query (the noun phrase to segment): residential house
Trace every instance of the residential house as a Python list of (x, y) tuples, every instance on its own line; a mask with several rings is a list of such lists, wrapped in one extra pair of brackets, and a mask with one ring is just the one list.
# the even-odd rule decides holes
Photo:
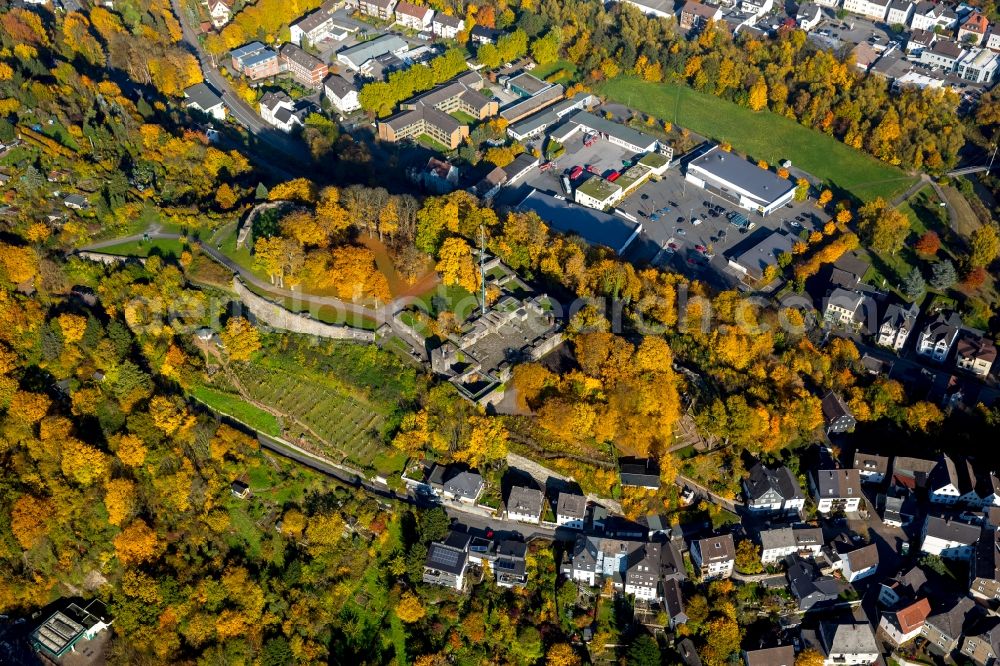
[(917, 600), (919, 596), (924, 596), (924, 587), (927, 583), (927, 577), (923, 570), (915, 566), (904, 573), (898, 575), (894, 578), (888, 579), (881, 582), (878, 598), (879, 603), (886, 607), (895, 608), (910, 604)]
[(935, 516), (927, 516), (922, 534), (921, 552), (949, 559), (970, 560), (974, 554), (980, 535), (981, 528), (965, 523)]
[(962, 322), (959, 316), (953, 312), (946, 314), (942, 312), (921, 331), (918, 339), (916, 351), (920, 355), (931, 358), (936, 361), (943, 362), (947, 357), (956, 341), (959, 332), (962, 326)]
[(503, 33), (499, 30), (480, 25), (474, 25), (469, 32), (470, 40), (474, 44), (496, 44), (498, 39)]
[(433, 493), (447, 500), (455, 500), (465, 504), (475, 504), (485, 487), (484, 481), (481, 475), (474, 471), (463, 469), (457, 466), (447, 466), (435, 465), (431, 472), (428, 480)]
[(451, 531), (444, 542), (433, 542), (429, 546), (422, 577), (423, 583), (438, 585), (461, 591), (464, 586), (464, 577), (469, 561), (469, 550), (470, 536), (459, 532)]
[(745, 666), (794, 666), (795, 662), (795, 650), (792, 645), (777, 647), (765, 648), (754, 650), (747, 650), (743, 652), (743, 657)]
[(926, 488), (930, 474), (938, 464), (932, 460), (901, 456), (896, 456), (893, 461), (892, 484), (911, 490), (919, 488)]
[(990, 28), (986, 36), (985, 43), (984, 42), (985, 47), (993, 51), (997, 51), (1000, 50), (1000, 31), (995, 26)]
[(278, 54), (259, 42), (251, 42), (230, 52), (232, 69), (253, 81), (280, 74), (280, 66)]
[(889, 467), (889, 457), (860, 451), (856, 451), (853, 460), (853, 468), (858, 470), (862, 481), (879, 483), (883, 481), (887, 476)]
[(885, 640), (894, 647), (899, 647), (909, 642), (921, 634), (922, 627), (932, 610), (928, 599), (923, 598), (897, 610), (883, 611), (877, 630), (877, 636)]
[(290, 25), (290, 42), (298, 46), (315, 45), (328, 40), (343, 41), (352, 32), (358, 31), (356, 27), (344, 25), (338, 22), (333, 13), (335, 3), (327, 2), (316, 11), (303, 17)]
[(903, 348), (916, 322), (920, 310), (915, 303), (906, 308), (896, 303), (889, 305), (880, 325), (877, 337), (877, 343), (881, 346), (887, 347), (897, 352)]
[(921, 51), (931, 46), (937, 37), (935, 33), (929, 30), (915, 29), (910, 32), (905, 46), (905, 50), (907, 54), (919, 55)]
[(994, 617), (984, 617), (973, 623), (965, 632), (960, 648), (960, 653), (978, 666), (994, 666), (1000, 654), (1000, 618)]
[(184, 90), (184, 104), (185, 108), (194, 110), (219, 120), (225, 120), (227, 111), (220, 95), (206, 83), (198, 83)]
[(251, 495), (250, 487), (245, 483), (235, 479), (230, 485), (231, 493), (234, 497), (241, 499), (248, 499)]
[(939, 26), (944, 30), (952, 29), (957, 26), (958, 16), (952, 7), (945, 3), (937, 3), (930, 0), (920, 0), (916, 5), (910, 21), (910, 29), (915, 30), (925, 30), (933, 32), (935, 28)]
[(921, 634), (937, 653), (948, 656), (955, 650), (962, 635), (965, 626), (975, 606), (974, 601), (968, 597), (963, 597), (948, 609), (931, 615), (927, 617), (921, 630)]
[(836, 10), (840, 8), (841, 4), (841, 0), (815, 0), (816, 4), (822, 7), (831, 9)]
[(796, 22), (799, 28), (804, 31), (808, 32), (817, 27), (822, 20), (823, 16), (822, 10), (817, 4), (810, 2), (803, 2), (798, 8), (796, 15)]
[(856, 420), (847, 405), (837, 393), (830, 391), (824, 397), (821, 404), (826, 426), (826, 431), (830, 434), (847, 432), (853, 430), (856, 425)]
[(926, 481), (931, 503), (951, 505), (959, 503), (976, 504), (980, 502), (979, 497), (976, 492), (977, 483), (975, 470), (968, 458), (960, 458), (954, 460), (946, 454), (942, 454)]
[(434, 14), (432, 22), (432, 34), (443, 39), (455, 39), (460, 32), (464, 30), (465, 26), (464, 19), (438, 12)]
[(882, 520), (888, 526), (901, 528), (909, 524), (917, 514), (916, 500), (913, 494), (893, 485), (886, 494), (882, 496)]
[(959, 61), (966, 55), (966, 51), (957, 43), (949, 39), (939, 38), (934, 41), (930, 47), (921, 51), (918, 62), (935, 69), (942, 69), (947, 73), (955, 70)]
[(89, 206), (89, 202), (85, 196), (78, 194), (68, 194), (63, 200), (63, 205), (67, 208), (75, 210), (83, 210)]
[(652, 459), (639, 459), (621, 458), (620, 463), (620, 478), (622, 486), (632, 486), (653, 489), (659, 489), (661, 482), (658, 468)]
[(869, 623), (844, 623), (824, 621), (820, 623), (818, 634), (824, 657), (825, 666), (864, 664), (872, 664), (879, 659), (880, 651)]
[(872, 298), (860, 292), (839, 288), (834, 288), (826, 299), (824, 310), (824, 319), (834, 325), (839, 326), (855, 331), (860, 330), (865, 323), (868, 310), (868, 304)]
[(436, 194), (445, 194), (455, 190), (458, 185), (460, 174), (459, 169), (449, 161), (431, 156), (428, 160), (426, 167), (417, 179), (430, 191)]
[(485, 201), (491, 200), (500, 190), (506, 183), (507, 174), (501, 167), (496, 167), (490, 171), (474, 186), (469, 190), (474, 194)]
[(727, 578), (731, 576), (734, 568), (735, 558), (735, 543), (731, 534), (726, 534), (693, 541), (690, 549), (691, 559), (696, 568), (699, 568), (703, 579), (722, 578)]
[(980, 377), (987, 377), (997, 356), (997, 349), (993, 341), (976, 332), (968, 331), (963, 331), (956, 345), (956, 366), (961, 369)]
[(960, 24), (957, 36), (959, 42), (964, 44), (979, 45), (985, 41), (990, 26), (989, 22), (983, 14), (978, 10), (974, 10), (968, 14)]
[(266, 93), (259, 102), (260, 117), (267, 123), (284, 132), (290, 132), (294, 127), (303, 125), (303, 115), (289, 96), (282, 91)]
[(586, 516), (587, 506), (587, 500), (585, 496), (570, 493), (560, 492), (557, 500), (556, 519), (557, 526), (573, 529), (583, 529)]
[(625, 574), (624, 593), (646, 601), (651, 601), (660, 598), (661, 572), (661, 558), (660, 549), (668, 546), (659, 544), (647, 544), (640, 552), (642, 556), (629, 564)]
[(824, 541), (821, 528), (802, 528), (782, 527), (759, 531), (759, 537), (761, 548), (761, 561), (765, 564), (773, 564), (792, 554), (798, 554), (806, 556), (815, 556), (821, 551)]
[(224, 26), (231, 20), (233, 0), (207, 0), (206, 4), (210, 17), (211, 23), (214, 28), (218, 29)]
[(979, 540), (976, 545), (975, 554), (970, 563), (970, 593), (975, 597), (989, 601), (1000, 600), (1000, 533), (991, 527), (985, 525), (981, 530)]
[(332, 74), (324, 82), (324, 91), (326, 97), (341, 114), (347, 115), (360, 109), (361, 107), (358, 97), (359, 90), (356, 86), (337, 74)]
[(670, 578), (662, 583), (663, 595), (663, 605), (668, 617), (668, 625), (671, 630), (676, 630), (677, 627), (687, 622), (688, 618), (686, 614), (683, 595), (681, 587), (680, 579), (674, 578)]
[[(638, 594), (647, 599), (650, 592), (649, 575), (655, 573), (659, 582), (680, 581), (686, 577), (682, 556), (672, 543), (657, 544), (579, 534), (571, 550), (565, 553), (560, 569), (561, 573), (572, 580), (594, 586), (607, 578), (611, 579), (614, 586), (623, 592), (629, 584), (630, 594)], [(630, 570), (634, 575), (630, 583), (628, 576)], [(683, 606), (680, 602), (679, 612), (683, 612)]]
[(286, 43), (281, 48), (279, 53), (282, 66), (290, 74), (296, 82), (305, 87), (313, 89), (320, 89), (323, 85), (323, 81), (328, 73), (328, 66), (318, 58), (306, 52), (300, 47), (290, 43)]
[(759, 461), (750, 470), (747, 478), (743, 479), (743, 486), (747, 507), (753, 512), (782, 512), (789, 513), (801, 511), (804, 507), (805, 497), (796, 478), (786, 466), (770, 469)]
[(984, 509), (993, 506), (1000, 506), (1000, 476), (995, 472), (980, 471), (977, 475), (975, 491), (978, 500), (977, 504)]
[(359, 5), (359, 9), (363, 14), (386, 21), (394, 18), (394, 9), (396, 4), (396, 0), (360, 0)]
[(914, 12), (914, 4), (908, 0), (890, 0), (885, 18), (885, 22), (891, 26), (904, 26), (908, 25)]
[(851, 583), (872, 575), (876, 572), (879, 560), (878, 550), (876, 544), (870, 544), (840, 555), (842, 572), (846, 580)]
[(544, 500), (543, 493), (538, 489), (519, 486), (513, 486), (510, 491), (506, 504), (506, 510), (508, 519), (537, 525), (540, 521)]
[(681, 29), (687, 31), (701, 28), (710, 21), (717, 21), (721, 19), (723, 14), (720, 6), (701, 3), (695, 0), (687, 0), (682, 7), (680, 14), (679, 25)]
[(860, 476), (858, 470), (852, 469), (828, 469), (817, 471), (809, 478), (817, 505), (817, 512), (824, 514), (838, 511), (849, 512), (854, 512), (858, 510), (862, 496), (860, 484)]
[(523, 178), (539, 165), (540, 159), (531, 154), (526, 152), (519, 155), (509, 164), (503, 167), (506, 177), (506, 186), (511, 186)]
[(766, 15), (771, 12), (774, 6), (773, 0), (741, 0), (739, 7), (741, 12), (752, 16), (758, 19)]
[(488, 552), (481, 559), (482, 563), (490, 569), (498, 586), (511, 588), (516, 587), (523, 587), (527, 584), (528, 576), (526, 559), (527, 549), (527, 544), (521, 541), (507, 540), (502, 540), (494, 543)]
[(401, 0), (395, 7), (395, 22), (407, 28), (419, 31), (423, 31), (429, 29), (432, 24), (432, 20), (435, 13), (431, 8), (424, 6), (419, 6), (405, 0)]
[(887, 13), (890, 0), (844, 0), (843, 7), (845, 11), (860, 15), (874, 21), (884, 21)]

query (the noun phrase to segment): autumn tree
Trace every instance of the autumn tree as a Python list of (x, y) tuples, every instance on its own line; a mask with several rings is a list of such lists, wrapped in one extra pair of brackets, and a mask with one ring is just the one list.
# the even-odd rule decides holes
[(472, 467), (480, 468), (491, 465), (506, 458), (508, 450), (508, 431), (499, 418), (493, 417), (474, 416), (469, 420), (472, 428), (470, 437), (467, 445), (456, 452), (453, 456), (455, 460), (468, 463)]
[(568, 643), (556, 643), (549, 648), (546, 657), (546, 666), (578, 666), (582, 663), (580, 658)]
[(994, 261), (1000, 252), (1000, 237), (997, 226), (993, 223), (981, 226), (972, 232), (969, 238), (970, 252), (968, 259), (968, 265), (973, 268), (981, 267), (986, 268)]
[(412, 624), (417, 622), (423, 618), (426, 614), (426, 610), (423, 604), (417, 596), (412, 591), (407, 591), (402, 596), (395, 609), (397, 617), (406, 624)]
[(246, 319), (242, 317), (233, 317), (228, 320), (224, 329), (219, 335), (232, 361), (248, 361), (261, 346), (258, 329)]
[(448, 286), (459, 286), (471, 293), (476, 293), (479, 285), (479, 276), (474, 265), (469, 244), (463, 239), (459, 237), (450, 237), (445, 240), (439, 252), (439, 260), (435, 268), (441, 275), (443, 285)]
[(817, 650), (813, 648), (808, 648), (801, 651), (795, 658), (795, 666), (823, 666), (825, 662), (823, 655)]
[(105, 505), (108, 512), (108, 522), (119, 527), (132, 513), (135, 502), (135, 484), (125, 479), (114, 479), (106, 482), (105, 487)]
[(767, 107), (768, 93), (767, 84), (763, 77), (759, 77), (751, 87), (748, 100), (749, 108), (753, 111), (761, 111)]
[(879, 198), (868, 203), (859, 210), (858, 226), (863, 239), (876, 252), (884, 254), (894, 254), (901, 249), (910, 229), (909, 221), (905, 215), (896, 209), (888, 205), (884, 199)]
[(47, 520), (52, 514), (54, 507), (49, 500), (41, 499), (31, 495), (23, 495), (14, 502), (10, 516), (10, 524), (11, 530), (20, 545), (25, 549), (29, 549), (35, 546), (45, 535), (47, 531)]
[(941, 241), (939, 235), (933, 231), (928, 231), (921, 235), (917, 242), (915, 243), (914, 248), (918, 253), (928, 256), (933, 256), (937, 254), (941, 247)]
[(139, 467), (144, 463), (147, 453), (146, 446), (140, 438), (133, 434), (126, 434), (118, 438), (115, 452), (122, 463), (129, 467), (135, 468)]
[(159, 546), (156, 534), (142, 519), (137, 519), (132, 522), (119, 534), (113, 539), (116, 552), (123, 565), (137, 564), (151, 560), (155, 555)]
[(763, 571), (763, 566), (761, 560), (761, 548), (748, 539), (744, 539), (739, 542), (736, 549), (735, 564), (736, 568), (743, 573), (752, 574)]

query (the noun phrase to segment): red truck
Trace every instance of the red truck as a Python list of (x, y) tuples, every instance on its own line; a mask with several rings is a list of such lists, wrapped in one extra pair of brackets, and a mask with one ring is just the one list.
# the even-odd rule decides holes
[(607, 178), (608, 182), (613, 182), (618, 179), (621, 174), (617, 171), (612, 171)]
[(571, 180), (577, 179), (583, 172), (583, 168), (580, 166), (575, 166), (572, 170), (569, 175)]

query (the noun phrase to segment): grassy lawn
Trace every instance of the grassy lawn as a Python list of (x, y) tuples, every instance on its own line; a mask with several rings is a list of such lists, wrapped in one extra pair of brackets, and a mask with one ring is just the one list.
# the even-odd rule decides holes
[(539, 65), (530, 73), (538, 78), (544, 79), (552, 74), (561, 70), (568, 72), (566, 78), (571, 78), (575, 76), (577, 69), (575, 64), (567, 60), (559, 60), (545, 65)]
[(448, 153), (452, 150), (426, 134), (422, 134), (417, 137), (417, 142), (432, 150), (442, 153)]
[(453, 312), (460, 323), (469, 318), (479, 306), (478, 298), (465, 289), (456, 285), (446, 286), (440, 284), (430, 291), (417, 299), (431, 316), (436, 317), (440, 312), (447, 311)]
[(245, 423), (256, 430), (275, 437), (281, 435), (281, 428), (275, 416), (246, 402), (238, 395), (225, 393), (205, 386), (197, 386), (191, 392), (192, 396), (212, 409), (228, 415)]
[(381, 475), (386, 476), (403, 471), (405, 465), (408, 459), (408, 455), (404, 452), (391, 449), (387, 449), (374, 457), (372, 461), (373, 466)]
[(947, 212), (938, 204), (942, 203), (931, 186), (926, 186), (900, 205), (899, 210), (905, 214), (910, 221), (912, 232), (919, 236), (930, 230), (936, 231), (943, 239), (947, 234)]
[(802, 169), (825, 181), (832, 189), (845, 191), (862, 200), (870, 200), (880, 196), (887, 199), (907, 188), (915, 180), (902, 171), (855, 150), (835, 139), (776, 114), (765, 112), (755, 112), (711, 95), (698, 92), (686, 86), (675, 84), (657, 84), (629, 78), (620, 78), (606, 82), (596, 91), (607, 98), (719, 141), (728, 141), (736, 150), (773, 164), (785, 159), (791, 160), (794, 166)]
[(96, 251), (103, 253), (124, 256), (147, 257), (153, 255), (178, 258), (185, 247), (180, 240), (168, 239), (154, 239), (149, 241), (137, 241), (122, 243), (102, 248)]
[(472, 125), (478, 122), (478, 119), (471, 115), (461, 110), (457, 110), (450, 113), (451, 116), (461, 123), (467, 125)]

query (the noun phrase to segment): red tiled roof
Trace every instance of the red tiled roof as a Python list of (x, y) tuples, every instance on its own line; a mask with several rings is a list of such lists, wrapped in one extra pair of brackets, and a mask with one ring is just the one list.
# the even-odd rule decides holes
[(921, 627), (930, 613), (931, 609), (928, 599), (924, 598), (897, 612), (897, 621), (903, 633), (907, 634)]

